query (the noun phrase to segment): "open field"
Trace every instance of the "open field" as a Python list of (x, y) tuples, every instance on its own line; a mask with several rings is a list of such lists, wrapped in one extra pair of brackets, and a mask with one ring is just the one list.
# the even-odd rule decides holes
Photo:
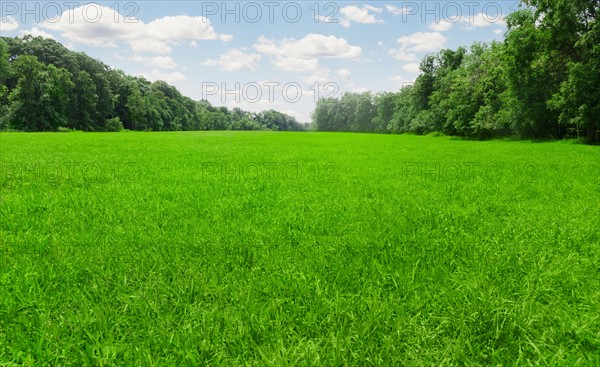
[(552, 365), (579, 366), (600, 365), (600, 147), (564, 143), (480, 142), (427, 137), (322, 133), (199, 132), (195, 133), (45, 134), (1, 133), (0, 365), (52, 365), (195, 366), (199, 365), (310, 366)]

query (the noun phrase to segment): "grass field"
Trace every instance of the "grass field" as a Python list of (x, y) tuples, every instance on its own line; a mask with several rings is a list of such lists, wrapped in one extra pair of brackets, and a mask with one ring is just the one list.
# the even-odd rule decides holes
[(351, 134), (204, 132), (200, 133), (41, 134), (0, 134), (1, 192), (0, 311), (0, 365), (243, 366), (363, 366), (535, 365), (600, 366), (600, 148), (566, 143), (480, 142), (428, 137)]

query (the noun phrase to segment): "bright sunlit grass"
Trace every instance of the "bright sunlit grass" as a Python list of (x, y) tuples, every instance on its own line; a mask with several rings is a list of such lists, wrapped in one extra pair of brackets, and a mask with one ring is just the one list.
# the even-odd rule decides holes
[(0, 309), (0, 365), (63, 365), (182, 366), (186, 365), (325, 366), (541, 365), (588, 366), (600, 364), (600, 189), (600, 147), (562, 143), (479, 142), (430, 137), (319, 133), (196, 132), (190, 133), (56, 134), (0, 134), (1, 188)]

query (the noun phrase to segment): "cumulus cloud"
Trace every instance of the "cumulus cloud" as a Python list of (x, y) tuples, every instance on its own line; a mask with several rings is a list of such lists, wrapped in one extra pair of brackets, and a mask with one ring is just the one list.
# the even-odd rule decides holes
[(351, 72), (347, 69), (339, 69), (337, 73), (342, 79), (347, 79), (348, 81), (351, 77)]
[(400, 8), (396, 6), (392, 5), (385, 5), (385, 9), (392, 14), (396, 16), (397, 16), (406, 12), (406, 9), (404, 8)]
[(352, 88), (356, 85), (352, 77), (352, 74), (350, 70), (344, 68), (337, 70), (336, 74), (345, 84), (347, 88)]
[(405, 71), (413, 73), (418, 73), (420, 72), (420, 68), (418, 63), (408, 63), (410, 64), (406, 64), (402, 67)]
[(3, 32), (8, 32), (16, 30), (19, 26), (18, 22), (17, 21), (14, 17), (10, 16), (7, 17), (1, 18), (0, 19), (0, 34)]
[[(408, 62), (412, 64), (416, 63), (418, 60), (416, 53), (423, 52), (433, 52), (438, 51), (443, 48), (444, 43), (447, 41), (447, 37), (438, 32), (419, 32), (406, 36), (400, 37), (397, 41), (400, 45), (400, 49), (391, 49), (387, 51), (392, 57), (400, 61)], [(414, 66), (406, 66), (413, 70), (414, 70)]]
[(21, 36), (30, 35), (34, 36), (35, 37), (40, 37), (52, 39), (56, 38), (52, 35), (42, 30), (41, 31), (38, 27), (34, 27), (30, 30), (24, 30), (19, 32)]
[(137, 62), (143, 63), (147, 65), (159, 68), (166, 69), (173, 69), (177, 67), (175, 62), (172, 57), (168, 56), (164, 56), (146, 57), (138, 55), (135, 55), (130, 58), (130, 60)]
[(436, 32), (442, 32), (450, 30), (455, 24), (463, 24), (463, 29), (469, 30), (496, 25), (504, 26), (507, 24), (501, 14), (495, 15), (490, 15), (481, 13), (471, 16), (458, 16), (448, 19), (443, 19), (437, 22), (431, 23), (428, 28)]
[(290, 38), (277, 41), (260, 36), (257, 43), (252, 46), (256, 51), (269, 56), (271, 64), (280, 70), (310, 73), (310, 75), (303, 80), (307, 83), (328, 82), (329, 70), (320, 66), (319, 62), (321, 58), (356, 59), (362, 57), (362, 48), (350, 45), (345, 39), (332, 36), (327, 36), (319, 34), (309, 34), (301, 39)]
[(472, 30), (478, 28), (486, 27), (494, 25), (500, 25), (505, 26), (506, 22), (501, 15), (494, 16), (482, 13), (479, 13), (472, 17), (465, 17), (460, 19), (461, 23), (465, 24), (464, 28), (467, 30)]
[(382, 23), (383, 21), (375, 17), (371, 12), (377, 13), (381, 13), (384, 9), (367, 5), (359, 7), (352, 5), (351, 6), (347, 6), (340, 9), (340, 13), (344, 16), (340, 21), (340, 24), (344, 27), (350, 27), (352, 22), (363, 24), (369, 24)]
[(171, 46), (184, 42), (207, 40), (217, 40), (226, 41), (231, 40), (231, 35), (218, 35), (207, 18), (199, 16), (195, 17), (183, 15), (162, 17), (147, 23), (133, 17), (125, 17), (113, 9), (91, 3), (80, 7), (64, 11), (60, 16), (41, 22), (40, 27), (60, 33), (62, 37), (72, 42), (94, 46), (115, 47), (117, 41), (127, 42), (135, 52), (151, 52), (165, 54), (172, 51)]
[(183, 81), (187, 79), (182, 73), (178, 72), (173, 72), (163, 73), (157, 69), (153, 69), (150, 73), (140, 73), (143, 77), (153, 82), (159, 80), (161, 80), (171, 84), (178, 81)]
[(224, 42), (229, 42), (234, 39), (233, 35), (228, 35), (222, 34), (218, 36), (218, 39)]
[[(172, 48), (168, 44), (164, 42), (159, 40), (149, 39), (145, 39), (141, 40), (134, 40), (128, 41), (128, 42), (133, 52), (143, 52), (163, 54), (167, 54), (172, 52)], [(116, 45), (112, 46), (116, 48)]]
[(418, 59), (416, 55), (415, 54), (407, 53), (401, 50), (391, 49), (388, 52), (392, 57), (400, 61), (411, 62), (417, 61)]
[(291, 56), (293, 57), (278, 57), (272, 60), (271, 64), (275, 66), (280, 70), (287, 71), (315, 71), (319, 69), (319, 60), (316, 58), (303, 58), (297, 57)]
[(430, 29), (437, 32), (442, 32), (447, 31), (451, 29), (455, 23), (451, 21), (447, 20), (442, 20), (438, 22), (435, 22), (429, 25), (429, 29)]
[(219, 66), (221, 70), (228, 71), (232, 71), (249, 70), (253, 71), (259, 68), (258, 63), (262, 57), (258, 54), (253, 54), (245, 53), (241, 50), (237, 49), (231, 49), (220, 56), (218, 60), (210, 59), (202, 63), (202, 65), (209, 66)]
[(396, 86), (396, 87), (400, 89), (404, 87), (409, 86), (414, 84), (414, 80), (404, 78), (403, 76), (395, 76), (390, 78), (390, 79)]
[(376, 13), (381, 13), (383, 12), (383, 8), (379, 8), (374, 6), (368, 5), (364, 5), (363, 7), (368, 10), (372, 11)]
[(327, 68), (323, 68), (321, 67), (316, 70), (312, 72), (306, 77), (302, 79), (303, 82), (310, 85), (315, 85), (313, 84), (317, 83), (320, 85), (324, 85), (331, 82), (330, 73), (330, 72)]
[(362, 57), (362, 48), (350, 45), (345, 39), (332, 36), (327, 36), (319, 34), (308, 34), (303, 38), (298, 40), (291, 38), (276, 42), (263, 36), (259, 37), (258, 42), (252, 46), (257, 51), (269, 55), (285, 57), (315, 58), (343, 58), (352, 59)]
[(433, 52), (442, 49), (443, 45), (447, 41), (447, 37), (438, 32), (416, 32), (411, 35), (407, 36), (400, 37), (396, 42), (402, 45), (401, 49), (410, 52)]

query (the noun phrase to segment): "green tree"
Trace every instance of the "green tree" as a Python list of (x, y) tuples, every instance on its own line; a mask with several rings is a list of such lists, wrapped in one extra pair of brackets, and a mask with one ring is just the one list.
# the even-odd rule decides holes
[(7, 126), (6, 125), (6, 118), (8, 114), (9, 108), (7, 99), (9, 90), (7, 85), (7, 81), (11, 73), (11, 69), (8, 60), (8, 45), (4, 41), (0, 39), (0, 130), (4, 130)]
[(411, 130), (411, 124), (417, 114), (414, 102), (414, 86), (405, 86), (396, 94), (396, 103), (393, 116), (387, 127), (390, 132), (397, 133), (403, 133)]
[(12, 90), (9, 99), (11, 103), (9, 122), (13, 128), (31, 131), (53, 131), (62, 126), (66, 126), (67, 120), (66, 116), (69, 102), (68, 96), (70, 90), (74, 85), (70, 78), (70, 73), (64, 69), (51, 65), (47, 66), (39, 62), (35, 56), (21, 55), (13, 62), (14, 71), (18, 76), (18, 82), (16, 88)]
[(397, 94), (393, 93), (388, 92), (379, 94), (375, 97), (374, 102), (376, 110), (376, 116), (374, 117), (372, 122), (373, 126), (373, 131), (380, 133), (388, 131), (388, 127), (392, 121), (396, 107)]
[(339, 100), (332, 98), (323, 98), (318, 101), (314, 110), (312, 114), (312, 123), (315, 131), (340, 131), (342, 130), (336, 130), (340, 127), (334, 125), (335, 111)]
[(68, 126), (69, 128), (85, 131), (94, 131), (98, 122), (95, 119), (96, 110), (98, 99), (96, 92), (96, 86), (88, 72), (82, 71), (78, 71), (73, 77), (75, 86), (72, 90), (71, 97), (71, 104), (70, 108), (71, 114)]
[(129, 122), (129, 126), (124, 126), (128, 129), (135, 130), (145, 130), (149, 127), (146, 118), (146, 102), (143, 97), (139, 89), (133, 88), (130, 95), (128, 96), (126, 105), (127, 109), (127, 118)]

